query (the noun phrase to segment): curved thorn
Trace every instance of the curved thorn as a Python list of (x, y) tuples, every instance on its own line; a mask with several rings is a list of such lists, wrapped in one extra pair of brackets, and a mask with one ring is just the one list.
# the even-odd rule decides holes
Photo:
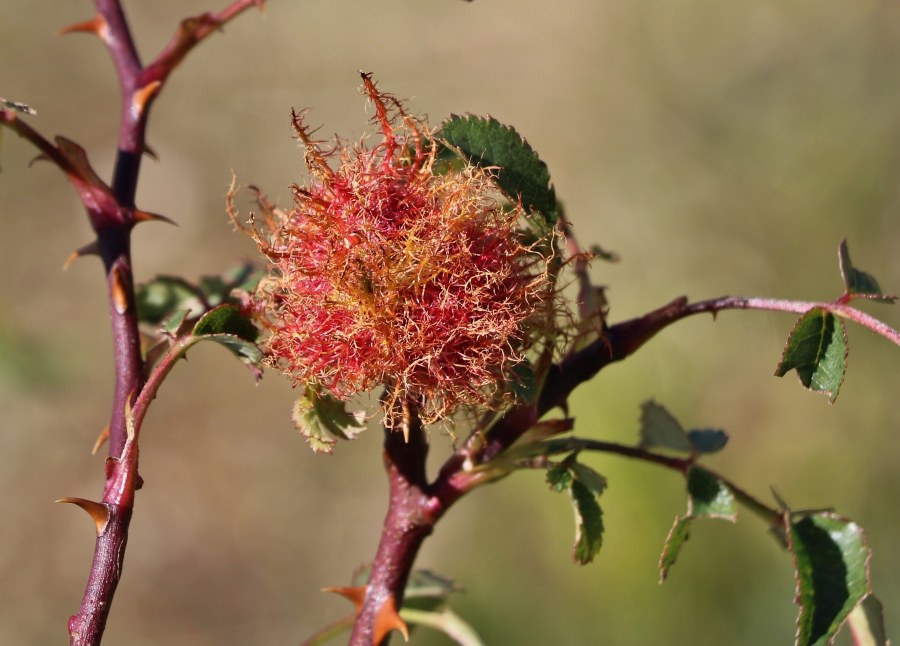
[(71, 33), (92, 33), (98, 36), (105, 42), (109, 43), (109, 34), (108, 25), (102, 15), (99, 14), (90, 20), (70, 25), (61, 29), (57, 35), (65, 35)]
[(53, 501), (57, 503), (65, 503), (74, 504), (88, 513), (94, 521), (96, 527), (97, 535), (100, 536), (108, 523), (110, 513), (108, 508), (103, 504), (81, 498), (73, 497), (67, 497)]
[(47, 155), (42, 153), (33, 158), (28, 164), (29, 168), (33, 166), (36, 162), (43, 161), (52, 161)]
[(141, 115), (147, 106), (149, 102), (161, 88), (162, 82), (158, 80), (154, 80), (141, 88), (135, 91), (132, 96), (131, 107), (131, 111), (136, 118)]
[(175, 221), (168, 217), (163, 215), (144, 211), (138, 209), (134, 209), (134, 223), (155, 221), (164, 222), (178, 227), (178, 225)]
[(77, 249), (71, 253), (65, 261), (62, 268), (65, 272), (72, 263), (79, 258), (88, 255), (100, 255), (99, 245), (97, 240), (95, 240)]
[(321, 588), (323, 592), (335, 593), (351, 601), (356, 607), (357, 614), (361, 609), (364, 603), (366, 595), (366, 586), (354, 586), (350, 587), (330, 586), (330, 587)]
[(403, 635), (404, 641), (409, 642), (409, 632), (406, 624), (395, 609), (394, 597), (388, 597), (376, 614), (374, 625), (374, 644), (380, 644), (386, 635), (395, 629)]
[(110, 426), (107, 424), (101, 431), (96, 440), (91, 451), (91, 455), (96, 455), (104, 443), (109, 439), (110, 431)]
[(159, 157), (155, 150), (145, 142), (143, 145), (143, 152), (153, 159), (158, 162), (159, 161)]

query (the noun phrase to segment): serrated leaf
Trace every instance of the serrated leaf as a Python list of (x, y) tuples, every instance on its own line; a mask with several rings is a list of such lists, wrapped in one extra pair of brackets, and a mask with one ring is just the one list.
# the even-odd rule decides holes
[(831, 313), (822, 308), (814, 308), (801, 317), (790, 332), (781, 360), (776, 368), (775, 375), (780, 377), (795, 368), (801, 382), (807, 389), (825, 394), (834, 402), (839, 392), (846, 370), (846, 360), (848, 352), (846, 332), (843, 322)]
[(457, 149), (474, 164), (484, 167), (499, 167), (497, 182), (500, 189), (513, 201), (520, 200), (525, 210), (540, 212), (548, 229), (556, 223), (556, 198), (547, 166), (526, 141), (512, 127), (504, 125), (492, 117), (462, 116), (452, 115), (443, 122), (439, 136), (451, 146)]
[(695, 452), (699, 454), (707, 454), (719, 451), (725, 447), (728, 441), (728, 436), (724, 431), (717, 429), (695, 429), (687, 432), (688, 437)]
[(660, 583), (663, 583), (667, 578), (669, 570), (675, 563), (682, 547), (689, 537), (690, 525), (694, 518), (688, 517), (678, 516), (676, 519), (665, 540), (664, 547), (659, 560), (659, 566)]
[(576, 539), (573, 549), (573, 558), (577, 564), (584, 565), (591, 562), (602, 547), (603, 524), (602, 517), (602, 511), (596, 497), (590, 489), (579, 481), (575, 479), (571, 484), (569, 491), (576, 517)]
[(688, 515), (695, 518), (720, 518), (734, 522), (736, 518), (736, 506), (734, 494), (718, 477), (702, 468), (694, 466), (689, 470), (687, 484), (689, 497), (688, 508)]
[(262, 360), (263, 354), (256, 344), (252, 342), (235, 335), (227, 334), (206, 334), (196, 338), (202, 340), (211, 341), (219, 344), (225, 347), (235, 355), (246, 363), (252, 366), (258, 366)]
[(797, 589), (796, 599), (801, 608), (797, 622), (798, 630), (795, 644), (799, 646), (822, 645), (829, 644), (854, 607), (870, 593), (868, 565), (870, 554), (864, 531), (855, 523), (830, 512), (821, 512), (791, 518), (789, 532), (789, 548), (794, 557)]
[(856, 606), (848, 617), (848, 621), (852, 636), (854, 646), (889, 646), (889, 642), (884, 625), (883, 610), (882, 604), (873, 594), (869, 594), (865, 599)]
[(186, 319), (190, 312), (189, 308), (176, 311), (163, 319), (160, 323), (160, 328), (167, 334), (172, 337), (177, 337), (181, 332)]
[(589, 489), (594, 495), (599, 496), (606, 488), (608, 483), (605, 477), (590, 467), (574, 460), (569, 466), (570, 471), (575, 479)]
[(168, 317), (179, 311), (186, 310), (198, 314), (205, 309), (202, 293), (193, 285), (182, 278), (171, 276), (159, 276), (149, 282), (141, 284), (136, 287), (136, 300), (139, 321), (155, 325), (159, 324)]
[(642, 406), (640, 436), (640, 448), (647, 448), (659, 447), (686, 452), (690, 452), (693, 446), (687, 434), (677, 420), (662, 406), (652, 401), (646, 401)]
[(364, 417), (360, 414), (354, 414), (347, 411), (345, 403), (326, 393), (307, 387), (301, 397), (295, 402), (292, 413), (292, 418), (295, 428), (303, 435), (314, 452), (332, 454), (337, 439), (355, 440), (361, 430), (364, 426)]
[(568, 489), (571, 485), (573, 478), (568, 466), (565, 461), (551, 467), (546, 473), (546, 480), (551, 489), (558, 493)]
[(224, 304), (213, 308), (204, 314), (195, 325), (192, 332), (194, 336), (227, 335), (236, 336), (247, 341), (255, 342), (259, 334), (258, 330), (248, 317), (242, 313), (238, 306), (230, 304)]
[(877, 281), (871, 274), (855, 268), (851, 261), (846, 239), (839, 244), (839, 265), (845, 288), (845, 294), (867, 298), (874, 301), (892, 303), (897, 300), (897, 296), (887, 296), (883, 294)]
[(666, 539), (659, 561), (660, 583), (665, 582), (670, 569), (676, 561), (681, 549), (688, 539), (690, 527), (695, 519), (704, 518), (715, 518), (735, 522), (737, 517), (735, 497), (732, 491), (715, 475), (699, 467), (693, 466), (687, 474), (687, 485), (688, 497), (687, 514), (677, 517)]

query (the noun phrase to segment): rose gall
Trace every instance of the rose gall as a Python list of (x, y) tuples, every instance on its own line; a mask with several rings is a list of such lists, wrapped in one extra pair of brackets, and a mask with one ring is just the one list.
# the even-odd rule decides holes
[(413, 406), (425, 424), (444, 419), (460, 409), (500, 409), (511, 399), (510, 384), (530, 347), (554, 330), (558, 301), (546, 255), (537, 250), (550, 246), (528, 241), (522, 227), (524, 212), (520, 205), (504, 203), (490, 172), (457, 160), (452, 165), (437, 159), (441, 149), (425, 122), (407, 114), (398, 100), (377, 90), (369, 75), (363, 74), (363, 90), (374, 105), (381, 138), (373, 147), (361, 142), (352, 147), (338, 140), (331, 149), (314, 140), (302, 114), (293, 113), (293, 128), (305, 147), (305, 160), (310, 179), (308, 186), (293, 186), (293, 206), (285, 212), (260, 199), (264, 225), (244, 227), (270, 262), (269, 273), (251, 299), (251, 308), (265, 334), (263, 344), (267, 363), (287, 375), (295, 385), (327, 391), (341, 401), (382, 385), (386, 427), (405, 426), (402, 412)]

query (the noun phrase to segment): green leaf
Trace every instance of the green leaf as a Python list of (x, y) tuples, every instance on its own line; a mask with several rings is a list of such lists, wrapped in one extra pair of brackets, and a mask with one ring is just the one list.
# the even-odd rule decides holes
[(261, 379), (262, 373), (259, 367), (263, 358), (263, 353), (255, 342), (259, 333), (257, 329), (253, 324), (240, 310), (238, 306), (230, 304), (225, 304), (216, 307), (205, 313), (197, 322), (192, 331), (193, 337), (198, 341), (210, 341), (220, 344), (228, 349), (248, 366), (257, 382)]
[(687, 434), (677, 420), (662, 406), (652, 401), (646, 401), (642, 406), (640, 436), (641, 440), (639, 446), (644, 449), (658, 447), (691, 453), (693, 446)]
[(411, 573), (405, 589), (403, 605), (419, 609), (433, 609), (435, 605), (423, 605), (418, 602), (421, 600), (436, 600), (445, 601), (451, 593), (461, 591), (461, 587), (451, 579), (427, 569), (416, 569)]
[(837, 396), (846, 371), (846, 360), (848, 352), (846, 332), (843, 322), (831, 313), (822, 308), (814, 308), (800, 318), (791, 331), (780, 361), (774, 374), (780, 377), (795, 368), (800, 380), (807, 389), (825, 394), (834, 402)]
[(591, 491), (594, 495), (599, 496), (606, 488), (608, 483), (605, 477), (590, 467), (574, 460), (569, 466), (570, 471), (575, 479)]
[(660, 583), (663, 583), (667, 578), (669, 570), (675, 563), (682, 547), (689, 537), (690, 526), (693, 520), (691, 517), (678, 516), (668, 534), (659, 561), (659, 565)]
[(443, 632), (451, 639), (460, 646), (485, 646), (471, 625), (465, 621), (449, 608), (444, 608), (438, 611), (425, 611), (408, 608), (404, 605), (399, 614), (403, 620), (410, 624), (429, 627)]
[(520, 200), (525, 210), (540, 212), (548, 230), (556, 223), (557, 211), (555, 191), (551, 183), (547, 166), (526, 141), (512, 127), (504, 125), (492, 117), (462, 116), (452, 115), (443, 122), (439, 136), (447, 143), (461, 152), (470, 162), (483, 167), (499, 167), (497, 182), (501, 190), (513, 201)]
[(205, 308), (202, 291), (187, 281), (179, 277), (162, 275), (149, 282), (141, 284), (136, 287), (136, 298), (138, 317), (139, 321), (155, 325), (159, 324), (168, 317), (182, 310), (188, 310), (198, 316)]
[(789, 532), (789, 547), (794, 557), (797, 588), (797, 601), (801, 608), (797, 622), (796, 646), (822, 645), (829, 644), (850, 613), (870, 592), (868, 565), (870, 554), (864, 531), (855, 523), (830, 512), (818, 512), (791, 518)]
[(607, 485), (606, 478), (587, 466), (577, 462), (577, 452), (573, 452), (562, 461), (547, 470), (546, 479), (551, 488), (557, 492), (568, 490), (575, 514), (576, 528), (576, 536), (572, 551), (573, 560), (581, 565), (591, 562), (602, 546), (602, 535), (603, 531), (602, 512), (597, 499)]
[[(251, 367), (258, 367), (263, 358), (263, 354), (257, 345), (252, 342), (235, 335), (229, 334), (207, 334), (196, 338), (200, 340), (212, 341), (221, 345), (229, 350), (236, 356)], [(253, 371), (258, 380), (259, 371)]]
[(552, 490), (559, 493), (567, 489), (572, 485), (573, 477), (569, 469), (569, 465), (564, 461), (547, 470), (546, 477), (546, 481)]
[(538, 381), (533, 367), (529, 361), (523, 361), (512, 367), (512, 374), (509, 380), (510, 388), (513, 394), (523, 403), (530, 404), (535, 401), (538, 394)]
[(182, 331), (187, 317), (190, 313), (190, 309), (182, 309), (174, 312), (163, 319), (160, 323), (160, 328), (167, 334), (172, 337), (177, 337)]
[(695, 518), (718, 518), (728, 520), (732, 522), (736, 522), (736, 507), (734, 493), (718, 477), (702, 468), (694, 466), (689, 470), (687, 483), (689, 496), (688, 507), (688, 516)]
[(707, 454), (716, 452), (724, 448), (728, 441), (728, 436), (724, 431), (717, 429), (695, 429), (687, 432), (688, 437), (695, 452), (699, 454)]
[(660, 583), (665, 582), (670, 568), (674, 565), (683, 546), (689, 537), (691, 525), (695, 519), (706, 518), (715, 518), (735, 522), (737, 517), (734, 493), (715, 475), (699, 467), (693, 466), (687, 474), (688, 506), (686, 515), (677, 517), (666, 539), (659, 561)]
[(195, 325), (193, 331), (193, 336), (226, 335), (231, 335), (251, 342), (255, 342), (259, 334), (258, 330), (248, 317), (243, 314), (238, 306), (230, 304), (225, 304), (217, 306), (205, 313)]
[(885, 631), (882, 604), (873, 594), (868, 594), (864, 600), (855, 607), (849, 616), (848, 621), (853, 640), (854, 646), (888, 646), (889, 642)]
[(576, 539), (573, 549), (573, 558), (577, 564), (583, 565), (591, 562), (602, 547), (603, 524), (602, 517), (602, 512), (596, 497), (590, 489), (579, 481), (574, 479), (569, 490), (576, 517)]
[(845, 288), (845, 295), (862, 297), (880, 302), (892, 303), (897, 300), (897, 296), (887, 296), (883, 294), (877, 281), (872, 275), (857, 269), (852, 265), (846, 240), (842, 240), (839, 246), (839, 265)]
[(295, 428), (303, 435), (314, 452), (332, 454), (337, 439), (351, 440), (356, 438), (361, 430), (364, 426), (364, 416), (359, 413), (351, 413), (346, 410), (345, 403), (324, 392), (317, 392), (314, 388), (306, 387), (302, 396), (295, 403), (292, 413), (292, 418)]

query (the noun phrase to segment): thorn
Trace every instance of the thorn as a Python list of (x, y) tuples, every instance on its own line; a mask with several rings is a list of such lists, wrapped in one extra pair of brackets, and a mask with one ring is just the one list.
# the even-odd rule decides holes
[(364, 603), (366, 595), (366, 586), (340, 587), (339, 585), (322, 588), (323, 592), (335, 593), (346, 598), (355, 605), (357, 613), (360, 611)]
[(162, 81), (156, 80), (149, 83), (143, 87), (135, 91), (132, 97), (131, 110), (133, 115), (137, 117), (141, 115), (150, 101), (160, 89), (162, 85)]
[(128, 310), (128, 298), (124, 283), (125, 279), (123, 273), (123, 271), (119, 265), (115, 265), (112, 270), (111, 275), (111, 294), (116, 312), (122, 315)]
[(411, 421), (411, 413), (409, 401), (405, 396), (402, 402), (402, 407), (401, 428), (404, 439), (404, 443), (408, 444), (409, 440)]
[(93, 33), (100, 37), (103, 41), (108, 43), (108, 39), (109, 35), (108, 26), (102, 15), (98, 14), (92, 19), (65, 27), (58, 32), (58, 35), (65, 35), (71, 33)]
[(71, 253), (64, 263), (62, 269), (67, 270), (72, 263), (79, 258), (88, 255), (100, 255), (99, 245), (97, 240), (95, 240), (77, 249)]
[(135, 208), (133, 212), (134, 222), (136, 223), (154, 221), (164, 222), (174, 226), (178, 226), (176, 222), (169, 217), (159, 214), (143, 211)]
[(153, 159), (158, 162), (159, 161), (159, 157), (155, 150), (145, 142), (143, 145), (143, 152)]
[(100, 536), (104, 530), (108, 522), (110, 513), (108, 508), (104, 504), (80, 498), (72, 497), (67, 497), (54, 501), (57, 503), (67, 503), (74, 504), (81, 508), (89, 514), (94, 521), (96, 527), (97, 535)]
[[(403, 635), (405, 641), (409, 642), (409, 633), (407, 625), (401, 618), (396, 610), (394, 598), (389, 596), (381, 605), (376, 614), (373, 629), (373, 644), (380, 644), (386, 635), (395, 629)], [(352, 587), (326, 587), (321, 590), (338, 594), (348, 599), (355, 605), (358, 616), (366, 599), (367, 586), (354, 586)]]
[(409, 642), (409, 633), (407, 625), (402, 619), (396, 610), (393, 596), (384, 601), (375, 616), (373, 640), (375, 644), (380, 644), (386, 635), (395, 629), (403, 635), (404, 641)]
[(45, 161), (50, 161), (50, 158), (44, 154), (40, 154), (35, 157), (27, 164), (30, 169), (36, 162)]
[(91, 455), (96, 455), (102, 446), (109, 438), (110, 432), (110, 428), (107, 424), (101, 431), (96, 440), (91, 451)]

